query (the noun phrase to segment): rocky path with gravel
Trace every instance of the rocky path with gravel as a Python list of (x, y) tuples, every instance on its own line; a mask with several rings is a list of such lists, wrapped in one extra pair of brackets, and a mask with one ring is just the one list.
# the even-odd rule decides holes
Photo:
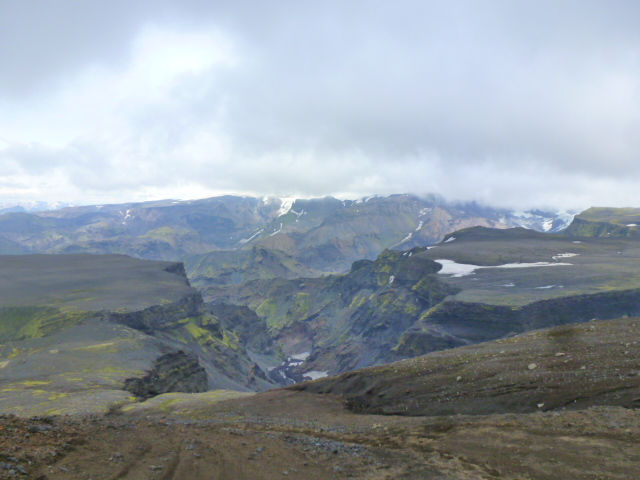
[(340, 397), (278, 390), (212, 405), (207, 413), (190, 419), (177, 415), (153, 414), (74, 418), (69, 417), (22, 419), (5, 416), (1, 418), (0, 478), (19, 478), (43, 480), (122, 480), (299, 479), (464, 479), (469, 480), (500, 479), (523, 480), (529, 479), (622, 480), (637, 478), (637, 468), (640, 463), (640, 412), (618, 407), (593, 407), (587, 410), (477, 416), (413, 417), (358, 415), (348, 411)]

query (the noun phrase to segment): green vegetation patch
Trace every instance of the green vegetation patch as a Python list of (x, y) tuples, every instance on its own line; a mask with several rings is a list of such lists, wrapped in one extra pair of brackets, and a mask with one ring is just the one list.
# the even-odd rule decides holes
[(636, 208), (619, 208), (597, 207), (592, 207), (577, 215), (577, 218), (583, 219), (592, 222), (603, 222), (623, 224), (636, 223), (640, 223), (640, 209)]
[[(203, 315), (199, 317), (190, 318), (188, 322), (184, 323), (182, 327), (190, 336), (194, 340), (199, 344), (205, 347), (224, 347), (236, 350), (240, 350), (240, 341), (236, 333), (222, 328), (219, 324), (216, 317), (209, 315)], [(180, 338), (180, 333), (177, 338)]]
[(127, 405), (122, 408), (122, 412), (126, 414), (136, 414), (140, 413), (149, 414), (166, 414), (168, 413), (195, 418), (207, 417), (207, 407), (216, 403), (228, 400), (244, 398), (255, 394), (254, 393), (240, 392), (228, 390), (214, 390), (201, 393), (169, 393), (156, 396), (141, 403)]
[(267, 298), (257, 307), (255, 311), (260, 317), (264, 318), (267, 324), (270, 329), (277, 329), (282, 321), (278, 319), (276, 315), (278, 307), (275, 298)]
[(24, 307), (0, 307), (0, 342), (5, 342), (45, 337), (79, 324), (93, 314), (93, 313), (70, 307), (26, 306)]

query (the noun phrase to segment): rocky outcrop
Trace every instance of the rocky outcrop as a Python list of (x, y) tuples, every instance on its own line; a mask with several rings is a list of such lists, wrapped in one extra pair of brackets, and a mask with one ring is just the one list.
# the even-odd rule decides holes
[(200, 315), (204, 312), (204, 303), (201, 294), (197, 292), (185, 296), (177, 301), (161, 305), (153, 305), (141, 310), (126, 312), (105, 312), (102, 317), (106, 321), (123, 325), (133, 328), (147, 334), (152, 335), (158, 331), (173, 328), (179, 320)]
[(152, 369), (144, 376), (140, 378), (132, 378), (125, 380), (124, 389), (142, 400), (165, 393), (177, 392), (192, 393), (198, 393), (207, 391), (208, 387), (207, 374), (195, 355), (189, 355), (182, 351), (165, 354), (155, 360)]
[(275, 344), (269, 333), (266, 323), (252, 310), (245, 306), (241, 306), (226, 304), (209, 304), (208, 311), (219, 320), (222, 326), (227, 329), (236, 333), (240, 344), (250, 351), (265, 355), (275, 355)]
[(413, 326), (404, 332), (394, 351), (403, 358), (408, 358), (447, 348), (488, 341), (523, 333), (529, 331), (572, 323), (585, 322), (595, 319), (610, 319), (625, 316), (640, 316), (640, 288), (587, 295), (578, 295), (534, 302), (519, 307), (474, 303), (466, 303), (453, 300), (443, 302), (423, 317)]

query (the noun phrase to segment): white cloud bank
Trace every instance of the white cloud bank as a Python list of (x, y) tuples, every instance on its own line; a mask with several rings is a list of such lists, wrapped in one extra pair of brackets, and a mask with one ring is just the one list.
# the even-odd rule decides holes
[(193, 198), (224, 193), (362, 196), (377, 193), (438, 193), (448, 198), (515, 207), (548, 206), (583, 209), (591, 205), (640, 205), (640, 4), (633, 2), (573, 1), (477, 2), (473, 1), (329, 2), (319, 3), (242, 1), (227, 6), (198, 1), (62, 2), (36, 2), (36, 10), (11, 2), (0, 4), (0, 181), (0, 199), (41, 199), (97, 203), (160, 198)]

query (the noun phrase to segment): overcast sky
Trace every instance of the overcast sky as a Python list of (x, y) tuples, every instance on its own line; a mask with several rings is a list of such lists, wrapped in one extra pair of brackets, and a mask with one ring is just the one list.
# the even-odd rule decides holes
[(197, 198), (226, 194), (362, 197), (369, 194), (436, 193), (450, 199), (475, 200), (491, 205), (516, 207), (545, 206), (579, 209), (591, 206), (640, 206), (640, 1), (636, 0), (446, 0), (234, 1), (196, 0), (0, 0), (0, 200), (57, 200), (88, 204), (166, 198)]

